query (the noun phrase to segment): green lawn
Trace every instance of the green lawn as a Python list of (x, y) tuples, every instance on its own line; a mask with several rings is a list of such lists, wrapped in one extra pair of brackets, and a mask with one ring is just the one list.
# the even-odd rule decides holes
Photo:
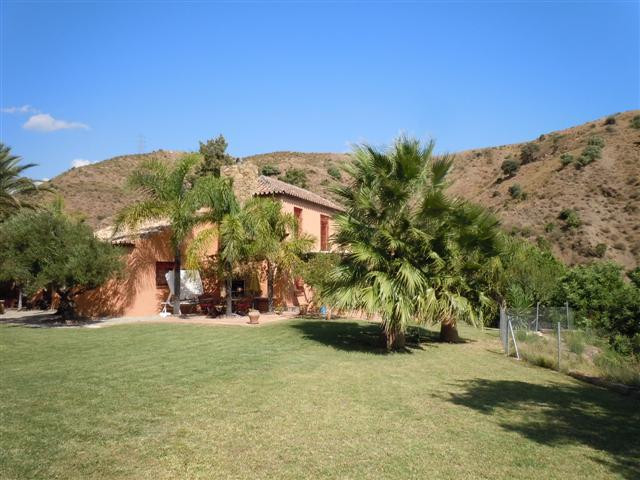
[(328, 322), (309, 320), (269, 325), (258, 328), (175, 325), (133, 325), (94, 329), (32, 328), (0, 325), (1, 368), (0, 469), (1, 478), (128, 478), (132, 479), (197, 478), (447, 478), (528, 479), (640, 478), (640, 402), (500, 355), (495, 336), (466, 328), (463, 332), (471, 341), (455, 345), (434, 343), (424, 331), (422, 344), (406, 353), (387, 354), (376, 349), (377, 326), (349, 321)]

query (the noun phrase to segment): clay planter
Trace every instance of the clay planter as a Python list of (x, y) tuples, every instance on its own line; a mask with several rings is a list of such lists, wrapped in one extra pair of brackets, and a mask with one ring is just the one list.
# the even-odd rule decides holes
[(259, 322), (260, 312), (257, 310), (249, 310), (248, 314), (249, 318), (249, 323), (252, 324), (258, 324)]

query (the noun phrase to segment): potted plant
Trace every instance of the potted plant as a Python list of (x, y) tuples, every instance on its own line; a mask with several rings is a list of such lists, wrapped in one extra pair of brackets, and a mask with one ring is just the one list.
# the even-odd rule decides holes
[(259, 322), (260, 313), (258, 310), (254, 309), (250, 309), (248, 312), (249, 319), (249, 323), (252, 324), (258, 324)]

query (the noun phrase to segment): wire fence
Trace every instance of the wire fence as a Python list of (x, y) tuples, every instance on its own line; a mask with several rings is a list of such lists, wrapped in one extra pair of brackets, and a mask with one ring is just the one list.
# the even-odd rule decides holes
[(550, 307), (537, 305), (533, 308), (524, 309), (510, 308), (502, 308), (500, 312), (500, 336), (504, 352), (508, 355), (513, 355), (520, 359), (523, 355), (529, 359), (533, 359), (537, 363), (561, 370), (563, 355), (570, 346), (574, 329), (574, 311), (566, 304), (561, 307)]

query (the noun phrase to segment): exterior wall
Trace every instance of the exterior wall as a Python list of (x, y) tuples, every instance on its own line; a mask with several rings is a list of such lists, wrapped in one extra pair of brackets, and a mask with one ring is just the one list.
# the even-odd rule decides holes
[(295, 207), (302, 209), (301, 231), (314, 237), (315, 239), (314, 251), (321, 251), (320, 247), (321, 225), (321, 214), (330, 217), (329, 226), (329, 238), (335, 231), (335, 226), (331, 219), (336, 212), (329, 208), (300, 199), (287, 196), (281, 195), (277, 197), (281, 202), (283, 206), (283, 211), (293, 214)]
[[(90, 317), (117, 316), (137, 317), (155, 315), (161, 311), (163, 302), (168, 298), (169, 288), (165, 286), (161, 287), (156, 287), (156, 262), (174, 262), (174, 253), (171, 245), (169, 231), (165, 231), (137, 239), (134, 246), (123, 247), (130, 251), (126, 256), (123, 278), (110, 280), (105, 285), (81, 295), (77, 298), (77, 309), (79, 314)], [(203, 281), (206, 292), (215, 291), (217, 286), (213, 286)], [(217, 240), (213, 240), (211, 248), (206, 253), (211, 254), (217, 250)], [(208, 226), (202, 226), (194, 230), (194, 235), (203, 229)]]
[(169, 239), (169, 232), (165, 231), (151, 236), (137, 239), (134, 247), (124, 247), (131, 250), (127, 257), (124, 278), (110, 280), (103, 286), (79, 296), (77, 300), (78, 312), (82, 315), (93, 317), (102, 316), (144, 316), (156, 314), (160, 311), (162, 302), (166, 299), (169, 293), (168, 288), (156, 288), (155, 271), (156, 262), (161, 261), (172, 262), (174, 258)]
[[(124, 316), (133, 317), (157, 315), (162, 310), (162, 304), (169, 295), (169, 287), (156, 287), (156, 262), (173, 262), (174, 256), (170, 243), (169, 230), (137, 239), (134, 246), (124, 247), (129, 249), (123, 278), (111, 280), (101, 287), (83, 294), (77, 298), (77, 306), (79, 314), (90, 317), (113, 316)], [(328, 208), (303, 200), (282, 195), (277, 197), (282, 203), (284, 211), (293, 214), (295, 206), (302, 209), (301, 231), (315, 238), (314, 251), (320, 251), (320, 236), (321, 214), (331, 218), (335, 212)], [(303, 292), (296, 292), (292, 279), (276, 285), (275, 291), (276, 301), (289, 307), (308, 303), (313, 295), (305, 285)], [(216, 279), (202, 270), (201, 274), (205, 293), (215, 299), (219, 299), (221, 295), (220, 286)], [(263, 270), (258, 276), (260, 287), (260, 296), (267, 297), (266, 277)], [(206, 254), (213, 255), (217, 250), (217, 239), (214, 239)], [(211, 225), (194, 228), (193, 236)], [(335, 227), (329, 220), (329, 237), (333, 234)], [(255, 280), (245, 279), (246, 285), (255, 284)]]

